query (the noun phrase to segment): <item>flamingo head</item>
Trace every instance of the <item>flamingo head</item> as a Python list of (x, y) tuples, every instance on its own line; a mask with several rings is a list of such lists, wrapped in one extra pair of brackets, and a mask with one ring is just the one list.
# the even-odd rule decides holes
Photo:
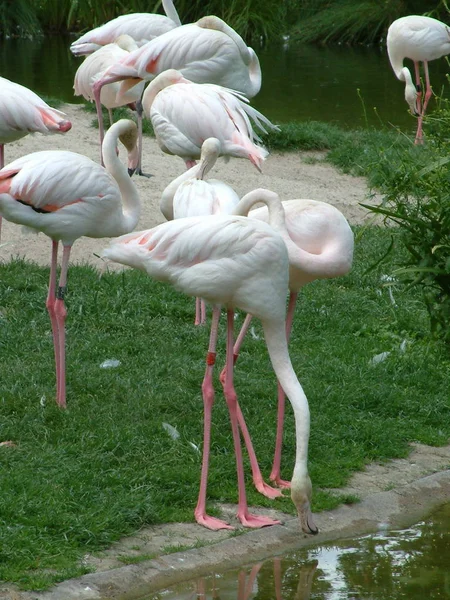
[(205, 175), (211, 170), (221, 153), (221, 142), (216, 138), (211, 137), (206, 139), (203, 143), (201, 149), (201, 153), (200, 160), (201, 168), (197, 176), (197, 179), (204, 179)]
[(411, 113), (416, 116), (419, 116), (419, 112), (417, 102), (418, 93), (414, 84), (410, 73), (408, 68), (404, 67), (402, 71), (403, 78), (405, 82), (405, 99), (408, 104), (410, 108)]
[(291, 482), (291, 497), (296, 507), (300, 522), (301, 528), (305, 533), (312, 534), (317, 534), (319, 530), (318, 529), (314, 522), (310, 504), (312, 493), (312, 485), (308, 474), (297, 476), (294, 470), (294, 475)]
[(138, 141), (138, 132), (136, 124), (132, 120), (128, 121), (129, 124), (125, 131), (119, 136), (120, 141), (125, 147), (128, 153), (128, 171), (131, 176), (137, 168), (139, 160)]

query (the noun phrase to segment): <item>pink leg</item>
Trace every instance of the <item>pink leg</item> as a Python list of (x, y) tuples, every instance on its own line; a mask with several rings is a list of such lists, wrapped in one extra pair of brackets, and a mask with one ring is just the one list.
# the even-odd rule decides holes
[(61, 268), (60, 278), (56, 295), (55, 308), (55, 315), (57, 323), (57, 327), (59, 343), (59, 374), (57, 374), (57, 381), (59, 381), (59, 386), (57, 392), (57, 402), (62, 407), (66, 407), (66, 393), (65, 370), (65, 321), (67, 312), (65, 307), (64, 298), (67, 281), (67, 273), (70, 254), (71, 246), (64, 246)]
[[(282, 496), (282, 493), (278, 490), (265, 483), (262, 476), (246, 423), (242, 412), (237, 402), (237, 415), (238, 421), (247, 450), (251, 466), (253, 481), (256, 488), (260, 493), (269, 498), (274, 498)], [(235, 364), (238, 357), (241, 346), (252, 319), (252, 315), (247, 314), (239, 334), (234, 345), (233, 352), (233, 363)], [(226, 368), (225, 366), (220, 375), (220, 380), (223, 386), (225, 385), (226, 375)]]
[(415, 144), (419, 144), (423, 143), (423, 129), (422, 131), (423, 123), (423, 119), (430, 99), (432, 95), (432, 91), (430, 83), (428, 67), (428, 62), (424, 60), (424, 64), (425, 80), (426, 88), (424, 100), (422, 108), (419, 115), (417, 133), (416, 132)]
[(58, 241), (52, 241), (52, 253), (49, 285), (46, 305), (50, 318), (53, 338), (56, 372), (56, 383), (57, 393), (56, 397), (57, 403), (61, 405), (59, 402), (60, 374), (60, 354), (59, 345), (58, 322), (56, 315), (55, 305), (56, 303), (56, 275), (57, 269)]
[[(234, 364), (236, 363), (239, 353), (241, 347), (246, 334), (250, 325), (252, 319), (252, 315), (247, 314), (238, 336), (234, 345), (233, 352), (233, 360)], [(225, 382), (226, 371), (226, 367), (224, 367), (220, 375), (220, 380), (223, 385)]]
[(102, 88), (96, 84), (94, 84), (93, 88), (95, 104), (96, 104), (97, 115), (99, 127), (100, 154), (100, 163), (104, 166), (102, 151), (102, 147), (104, 135), (103, 115), (102, 111), (102, 107), (100, 99), (101, 91)]
[(142, 166), (143, 144), (143, 123), (142, 125), (143, 117), (143, 112), (142, 101), (140, 98), (136, 103), (137, 122), (138, 128), (138, 146), (139, 156), (138, 165), (136, 169), (136, 174), (149, 178), (153, 176), (151, 174), (147, 174), (142, 171)]
[(418, 114), (420, 115), (422, 111), (421, 105), (422, 97), (422, 87), (421, 83), (419, 67), (419, 63), (418, 61), (414, 61), (415, 76), (416, 84), (416, 90), (417, 94), (416, 107)]
[(220, 307), (214, 306), (213, 311), (210, 338), (204, 379), (202, 385), (202, 391), (204, 406), (204, 433), (203, 454), (201, 476), (200, 487), (197, 505), (195, 511), (195, 518), (198, 523), (212, 530), (227, 529), (233, 529), (233, 527), (221, 520), (211, 517), (206, 514), (206, 493), (209, 463), (210, 443), (211, 419), (212, 408), (214, 401), (214, 391), (212, 379), (216, 353), (216, 348), (218, 329), (218, 325), (220, 317)]
[(186, 166), (186, 170), (190, 170), (189, 169), (197, 164), (195, 160), (190, 160), (186, 159), (185, 162)]
[(234, 314), (234, 310), (227, 310), (227, 343), (226, 366), (226, 380), (224, 386), (224, 393), (227, 403), (229, 411), (234, 443), (236, 457), (239, 498), (237, 516), (244, 526), (256, 528), (280, 523), (280, 521), (274, 520), (269, 518), (250, 514), (248, 510), (245, 487), (242, 453), (237, 415), (237, 399), (233, 382), (233, 336)]
[[(281, 465), (281, 453), (284, 421), (285, 399), (285, 394), (280, 384), (278, 382), (278, 407), (277, 426), (275, 452), (272, 470), (269, 479), (282, 488), (290, 488), (290, 482), (281, 479), (280, 473)], [(286, 321), (286, 335), (288, 343), (290, 338), (295, 309), (298, 293), (290, 292)]]
[(201, 310), (200, 306), (201, 304), (201, 300), (198, 296), (195, 300), (195, 319), (194, 323), (196, 326), (201, 324)]

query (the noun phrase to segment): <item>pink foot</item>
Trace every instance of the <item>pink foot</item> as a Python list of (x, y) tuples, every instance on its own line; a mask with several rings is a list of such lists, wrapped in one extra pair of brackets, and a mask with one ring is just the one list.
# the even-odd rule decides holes
[(253, 528), (260, 528), (274, 525), (281, 524), (281, 521), (272, 519), (268, 517), (260, 516), (251, 514), (247, 511), (243, 512), (238, 511), (237, 516), (243, 526)]
[(272, 476), (271, 474), (270, 479), (278, 488), (285, 489), (290, 489), (291, 487), (291, 482), (289, 481), (283, 480), (278, 476)]
[(219, 519), (209, 516), (205, 514), (197, 515), (196, 513), (195, 518), (197, 523), (207, 528), (215, 531), (223, 529), (233, 530), (234, 527)]
[(261, 479), (260, 481), (254, 481), (254, 484), (258, 492), (259, 492), (266, 497), (272, 499), (284, 496), (283, 495), (282, 492), (278, 489), (271, 486), (267, 484)]

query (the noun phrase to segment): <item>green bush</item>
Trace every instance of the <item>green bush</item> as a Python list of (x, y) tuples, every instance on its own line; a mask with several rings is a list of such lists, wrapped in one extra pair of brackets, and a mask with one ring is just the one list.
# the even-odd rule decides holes
[[(379, 153), (378, 172), (387, 174), (380, 186), (385, 196), (381, 206), (367, 206), (370, 210), (383, 216), (386, 224), (390, 226), (394, 242), (399, 241), (408, 251), (407, 258), (402, 265), (394, 271), (393, 275), (409, 285), (421, 285), (430, 317), (432, 332), (450, 343), (450, 105), (441, 100), (439, 109), (431, 116), (427, 118), (425, 143), (412, 152), (399, 145), (395, 150), (397, 161), (393, 157), (393, 153)], [(396, 169), (392, 169), (394, 159)]]

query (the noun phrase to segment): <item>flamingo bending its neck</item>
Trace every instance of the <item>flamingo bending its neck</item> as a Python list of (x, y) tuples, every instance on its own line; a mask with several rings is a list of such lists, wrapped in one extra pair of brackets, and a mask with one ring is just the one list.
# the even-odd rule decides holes
[[(428, 67), (428, 61), (450, 54), (450, 29), (445, 23), (429, 17), (416, 15), (409, 15), (395, 20), (389, 27), (386, 40), (389, 59), (393, 70), (397, 78), (405, 83), (405, 99), (409, 105), (412, 114), (419, 116), (415, 140), (416, 144), (423, 143), (423, 133), (422, 128), (424, 115), (432, 95)], [(410, 70), (402, 64), (405, 58), (412, 59), (414, 66), (416, 87), (414, 87)], [(423, 62), (425, 78), (425, 94), (422, 105), (422, 98), (419, 63)]]
[[(137, 48), (136, 42), (129, 35), (121, 34), (114, 42), (101, 47), (93, 53), (87, 56), (76, 71), (74, 81), (74, 95), (82, 96), (87, 100), (94, 101), (93, 85), (110, 65), (127, 55), (133, 50)], [(141, 175), (142, 137), (142, 113), (140, 102), (144, 88), (144, 82), (141, 82), (131, 88), (118, 100), (117, 95), (119, 88), (119, 83), (112, 83), (101, 88), (100, 103), (107, 108), (111, 125), (113, 121), (112, 109), (120, 106), (129, 105), (137, 110), (138, 122), (138, 136), (139, 160), (136, 172)], [(103, 116), (97, 115), (99, 120), (100, 154), (104, 137)]]
[(170, 69), (159, 75), (149, 84), (144, 93), (143, 100), (144, 112), (151, 120), (159, 146), (164, 152), (179, 156), (184, 159), (189, 169), (200, 156), (203, 140), (212, 137), (220, 142), (220, 154), (227, 157), (246, 158), (260, 171), (264, 160), (268, 154), (267, 150), (256, 143), (259, 139), (252, 126), (250, 119), (254, 121), (255, 127), (266, 133), (265, 127), (277, 129), (266, 117), (247, 104), (246, 100), (242, 95), (217, 85), (192, 83), (178, 71)]
[[(240, 199), (236, 192), (228, 185), (218, 179), (204, 179), (214, 166), (221, 150), (220, 142), (215, 138), (209, 138), (202, 143), (200, 160), (198, 164), (187, 170), (169, 184), (162, 193), (160, 204), (160, 208), (167, 220), (188, 217), (232, 213)], [(195, 325), (206, 323), (206, 308), (203, 300), (196, 298), (196, 308)]]
[[(289, 299), (286, 323), (286, 334), (289, 342), (298, 294), (305, 284), (318, 279), (328, 279), (345, 275), (350, 271), (353, 259), (354, 241), (353, 233), (344, 215), (335, 207), (328, 203), (309, 199), (295, 199), (282, 202), (286, 218), (286, 228), (281, 232), (287, 246), (289, 261)], [(290, 487), (290, 482), (281, 479), (281, 455), (285, 398), (282, 386), (278, 382), (278, 408), (277, 431), (274, 460), (270, 478), (279, 487)], [(274, 496), (271, 488), (264, 486), (261, 474), (246, 426), (241, 412), (239, 411), (240, 423), (251, 461), (254, 483), (258, 490), (270, 497)], [(235, 209), (234, 214), (248, 214), (250, 218), (269, 222), (269, 214), (266, 206), (248, 212), (244, 196), (240, 205)], [(253, 316), (248, 313), (234, 348), (234, 360), (237, 360), (240, 348)], [(220, 380), (225, 381), (226, 374), (223, 370)]]
[(252, 196), (248, 194), (243, 209), (248, 209), (254, 202), (261, 201), (269, 205), (269, 225), (261, 221), (240, 216), (220, 215), (179, 219), (167, 222), (147, 231), (126, 235), (112, 241), (103, 256), (114, 261), (143, 270), (156, 279), (168, 282), (188, 295), (202, 297), (214, 306), (205, 375), (202, 386), (204, 405), (204, 439), (201, 481), (195, 516), (197, 522), (211, 529), (231, 528), (226, 522), (206, 514), (206, 493), (209, 458), (211, 414), (214, 397), (212, 378), (221, 305), (227, 308), (227, 330), (226, 377), (224, 392), (230, 414), (237, 465), (239, 497), (237, 516), (245, 526), (258, 527), (277, 523), (271, 519), (250, 514), (247, 505), (237, 411), (237, 398), (233, 383), (233, 331), (234, 309), (238, 307), (260, 318), (264, 329), (265, 338), (273, 368), (293, 407), (295, 417), (296, 453), (291, 494), (298, 511), (303, 530), (309, 533), (317, 533), (310, 508), (311, 484), (307, 467), (307, 461), (310, 421), (308, 402), (290, 361), (285, 330), (286, 305), (285, 300), (288, 289), (288, 257), (285, 243), (276, 229), (284, 229), (284, 211), (277, 195), (267, 190), (255, 190)]

